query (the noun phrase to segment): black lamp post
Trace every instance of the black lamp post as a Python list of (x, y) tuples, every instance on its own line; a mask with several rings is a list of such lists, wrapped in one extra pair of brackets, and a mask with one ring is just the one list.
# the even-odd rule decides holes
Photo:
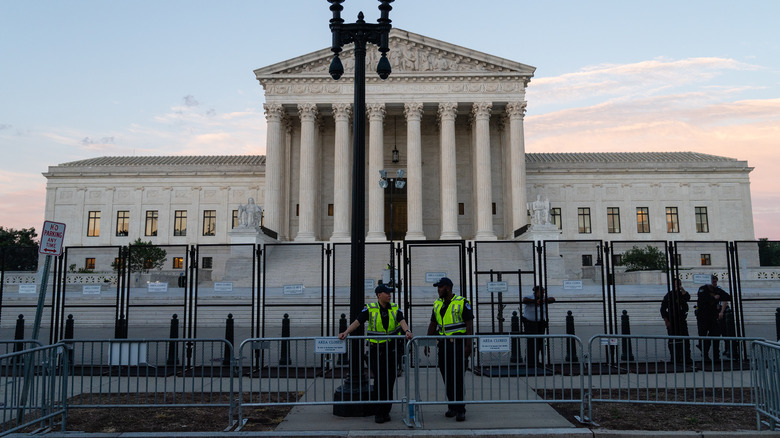
[[(346, 25), (340, 15), (343, 8), (342, 4), (345, 0), (328, 0), (334, 17), (330, 20), (330, 28), (332, 32), (332, 49), (334, 57), (329, 69), (332, 78), (337, 80), (345, 73), (339, 55), (345, 44), (354, 43), (355, 68), (353, 112), (354, 116), (353, 131), (353, 177), (351, 247), (350, 308), (350, 320), (354, 320), (362, 309), (364, 304), (365, 266), (365, 149), (365, 69), (366, 47), (369, 42), (378, 46), (381, 55), (376, 71), (381, 79), (386, 79), (391, 74), (391, 67), (386, 55), (389, 50), (389, 33), (391, 26), (389, 14), (393, 0), (380, 0), (379, 8), (381, 15), (377, 24), (365, 23), (363, 12), (359, 12), (357, 22)], [(360, 340), (354, 338), (351, 342), (350, 373), (348, 377), (334, 395), (334, 400), (368, 400), (368, 379), (362, 375), (360, 349)], [(354, 405), (349, 409), (344, 409), (345, 405), (334, 404), (334, 414), (342, 416), (361, 416), (369, 414), (363, 410), (366, 405)], [(354, 335), (360, 335), (364, 332), (359, 328)]]

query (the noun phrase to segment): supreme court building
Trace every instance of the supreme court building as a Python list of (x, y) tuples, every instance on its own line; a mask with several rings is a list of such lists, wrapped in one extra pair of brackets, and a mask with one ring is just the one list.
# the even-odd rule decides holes
[[(391, 76), (382, 82), (373, 72), (379, 53), (370, 47), (367, 55), (366, 226), (368, 242), (387, 241), (392, 229), (395, 240), (504, 240), (528, 238), (529, 204), (545, 201), (545, 225), (556, 227), (559, 239), (646, 240), (754, 240), (748, 162), (696, 152), (642, 153), (526, 153), (524, 134), (527, 90), (536, 68), (394, 28), (390, 33)], [(46, 219), (67, 223), (66, 246), (125, 245), (139, 238), (158, 244), (229, 244), (231, 230), (238, 225), (238, 209), (251, 198), (264, 207), (263, 225), (279, 242), (349, 242), (351, 226), (352, 114), (354, 58), (348, 49), (342, 56), (346, 73), (336, 82), (327, 74), (333, 52), (324, 49), (259, 69), (254, 72), (264, 91), (267, 129), (266, 156), (101, 157), (51, 166), (44, 175), (47, 179)], [(393, 178), (403, 169), (405, 187), (380, 187), (380, 169)]]

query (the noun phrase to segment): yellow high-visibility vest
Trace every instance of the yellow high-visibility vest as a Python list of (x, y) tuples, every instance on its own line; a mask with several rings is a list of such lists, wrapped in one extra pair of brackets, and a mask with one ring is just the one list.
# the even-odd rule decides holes
[[(367, 305), (369, 315), (367, 327), (367, 336), (382, 336), (397, 335), (400, 331), (400, 326), (396, 320), (397, 319), (398, 305), (394, 303), (390, 303), (390, 309), (388, 309), (388, 327), (384, 327), (380, 313), (381, 310), (379, 304), (375, 302)], [(368, 338), (371, 343), (383, 343), (387, 341), (387, 339)]]
[(443, 318), (441, 312), (444, 302), (441, 298), (437, 299), (434, 304), (434, 312), (438, 326), (438, 334), (449, 336), (456, 334), (466, 334), (466, 324), (463, 320), (462, 316), (466, 301), (464, 297), (460, 296), (453, 296)]

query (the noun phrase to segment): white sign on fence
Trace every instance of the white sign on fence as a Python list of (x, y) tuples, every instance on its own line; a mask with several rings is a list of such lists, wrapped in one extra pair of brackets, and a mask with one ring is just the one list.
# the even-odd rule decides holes
[(62, 253), (62, 244), (64, 239), (65, 229), (66, 227), (64, 223), (60, 223), (48, 221), (45, 221), (42, 229), (39, 253), (43, 254), (60, 256)]
[(85, 295), (100, 294), (101, 290), (101, 286), (99, 285), (83, 285), (82, 288), (82, 293)]
[(162, 293), (168, 291), (168, 283), (156, 282), (151, 282), (147, 283), (148, 288), (148, 292)]
[(436, 283), (443, 277), (447, 277), (447, 273), (445, 272), (426, 272), (425, 277), (426, 284), (427, 283), (435, 284)]
[(510, 336), (483, 336), (479, 338), (479, 348), (480, 352), (510, 352)]
[(583, 282), (580, 280), (564, 280), (563, 285), (565, 290), (566, 289), (582, 289), (583, 287)]
[(233, 290), (233, 282), (214, 282), (214, 291), (217, 292), (232, 292)]
[(617, 338), (600, 338), (600, 344), (606, 346), (617, 346), (619, 342), (618, 343), (619, 339)]
[(24, 294), (37, 293), (37, 289), (35, 284), (20, 284), (19, 287), (18, 291), (20, 294)]
[(374, 289), (374, 280), (372, 279), (365, 279), (364, 282), (364, 289), (373, 291)]
[(292, 285), (284, 285), (283, 288), (283, 294), (286, 295), (296, 295), (301, 294), (303, 293), (304, 285), (302, 284), (296, 284)]
[(694, 274), (693, 277), (693, 282), (697, 284), (710, 284), (711, 282), (711, 274)]
[(314, 338), (314, 344), (315, 342), (314, 349), (316, 354), (341, 354), (346, 353), (346, 340), (341, 340), (336, 337), (323, 337), (321, 338)]
[(508, 290), (508, 282), (506, 281), (493, 281), (491, 282), (487, 282), (487, 290), (492, 293), (495, 292), (507, 292)]

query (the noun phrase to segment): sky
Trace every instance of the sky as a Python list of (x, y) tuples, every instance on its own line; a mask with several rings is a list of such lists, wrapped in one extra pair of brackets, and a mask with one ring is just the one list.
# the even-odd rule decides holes
[[(327, 0), (132, 0), (2, 0), (0, 8), (0, 226), (14, 228), (42, 227), (45, 202), (45, 172), (50, 165), (100, 156), (265, 154), (263, 91), (252, 70), (330, 46), (329, 12)], [(537, 67), (528, 89), (525, 128), (527, 152), (578, 152), (691, 151), (746, 160), (751, 167), (751, 191), (756, 238), (780, 239), (780, 34), (778, 1), (656, 1), (395, 0), (390, 16), (394, 27)], [(379, 17), (376, 0), (345, 0), (342, 18), (353, 23), (361, 9), (370, 23)]]

